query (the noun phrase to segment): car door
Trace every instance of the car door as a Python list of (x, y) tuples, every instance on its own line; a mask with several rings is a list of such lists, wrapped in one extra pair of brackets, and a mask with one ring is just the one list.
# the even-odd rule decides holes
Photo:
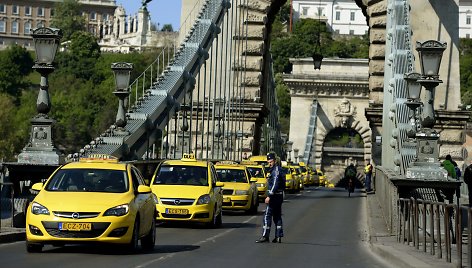
[(213, 193), (211, 194), (214, 199), (215, 205), (217, 209), (217, 213), (221, 210), (222, 206), (222, 202), (223, 198), (222, 191), (221, 187), (217, 187), (216, 184), (217, 181), (219, 181), (217, 175), (217, 173), (213, 165), (211, 164), (210, 163), (209, 170), (209, 174), (211, 181), (211, 190), (209, 190)]
[(135, 204), (139, 212), (140, 218), (140, 233), (143, 234), (148, 231), (150, 222), (152, 221), (154, 207), (152, 203), (152, 198), (151, 193), (139, 194), (138, 195), (137, 190), (139, 185), (145, 185), (144, 179), (142, 177), (139, 171), (135, 167), (131, 167), (131, 173), (135, 195)]

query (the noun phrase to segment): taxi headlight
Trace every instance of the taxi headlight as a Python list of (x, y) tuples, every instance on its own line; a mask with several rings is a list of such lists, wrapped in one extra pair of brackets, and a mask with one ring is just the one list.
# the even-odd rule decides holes
[(127, 214), (129, 210), (129, 205), (125, 204), (124, 205), (120, 205), (109, 209), (105, 211), (104, 216), (122, 216)]
[(49, 215), (50, 213), (48, 209), (44, 206), (36, 202), (34, 202), (32, 203), (31, 212), (35, 215)]
[(259, 183), (258, 182), (257, 187), (265, 187), (265, 183)]
[(207, 194), (200, 196), (198, 200), (197, 201), (197, 205), (208, 204), (209, 204), (211, 199), (209, 195)]
[(234, 194), (237, 195), (248, 195), (248, 191), (246, 190), (236, 190)]

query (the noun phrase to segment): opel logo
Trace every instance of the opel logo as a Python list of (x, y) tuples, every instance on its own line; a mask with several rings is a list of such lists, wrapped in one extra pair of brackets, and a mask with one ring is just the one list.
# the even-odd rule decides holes
[(79, 219), (80, 217), (79, 213), (75, 212), (72, 214), (72, 218), (75, 219)]
[(175, 201), (174, 199), (174, 204), (177, 205), (181, 204), (180, 203), (180, 200), (176, 199)]

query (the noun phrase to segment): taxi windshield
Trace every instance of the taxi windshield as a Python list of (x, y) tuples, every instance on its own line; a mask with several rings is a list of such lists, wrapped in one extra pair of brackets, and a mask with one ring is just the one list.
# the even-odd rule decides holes
[(263, 173), (262, 168), (256, 167), (248, 167), (248, 170), (251, 176), (251, 177), (256, 178), (264, 178), (264, 174)]
[(216, 171), (218, 175), (219, 181), (224, 182), (233, 182), (244, 183), (248, 183), (248, 181), (246, 175), (245, 170), (237, 169), (217, 169)]
[(62, 169), (57, 172), (54, 175), (48, 182), (45, 188), (48, 191), (73, 192), (98, 192), (121, 193), (127, 192), (129, 188), (127, 176), (125, 171), (119, 170), (97, 169)]
[(200, 166), (179, 166), (161, 165), (158, 170), (156, 177), (153, 183), (155, 185), (181, 185), (204, 186), (208, 186), (207, 168)]

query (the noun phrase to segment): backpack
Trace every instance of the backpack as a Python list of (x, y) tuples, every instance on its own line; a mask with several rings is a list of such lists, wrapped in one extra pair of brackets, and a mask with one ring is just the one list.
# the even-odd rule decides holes
[(356, 170), (355, 172), (354, 168), (349, 168), (347, 171), (346, 175), (349, 177), (355, 177), (356, 175)]
[(455, 166), (456, 176), (456, 178), (460, 178), (462, 176), (460, 168), (457, 166)]

